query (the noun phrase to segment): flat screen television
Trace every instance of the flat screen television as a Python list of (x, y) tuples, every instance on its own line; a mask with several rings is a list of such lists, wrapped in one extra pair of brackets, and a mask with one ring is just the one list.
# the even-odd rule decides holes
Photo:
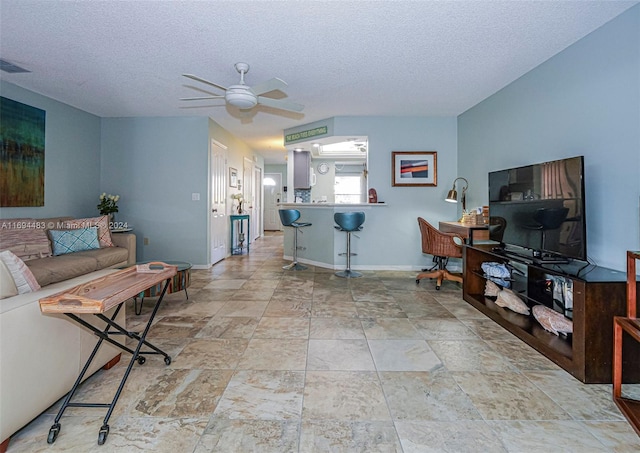
[(530, 254), (535, 261), (546, 262), (566, 262), (573, 259), (587, 261), (586, 238), (584, 172), (584, 160), (582, 156), (491, 172), (488, 174), (489, 190), (490, 238), (506, 246), (515, 246), (526, 249), (523, 254)]

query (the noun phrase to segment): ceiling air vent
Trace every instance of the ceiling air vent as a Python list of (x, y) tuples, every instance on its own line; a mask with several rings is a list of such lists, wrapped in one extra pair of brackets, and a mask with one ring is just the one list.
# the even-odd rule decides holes
[(6, 60), (2, 59), (0, 59), (0, 70), (1, 70), (8, 73), (29, 73), (32, 71), (27, 70), (12, 63)]

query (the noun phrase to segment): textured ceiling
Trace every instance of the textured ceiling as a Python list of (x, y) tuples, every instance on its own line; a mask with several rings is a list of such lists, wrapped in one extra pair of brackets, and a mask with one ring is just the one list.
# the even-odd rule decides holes
[[(637, 1), (333, 1), (116, 1), (0, 0), (0, 56), (33, 72), (26, 74), (0, 73), (2, 79), (102, 117), (145, 116), (208, 116), (264, 156), (269, 163), (283, 158), (282, 130), (334, 116), (436, 116), (460, 114), (634, 5)], [(225, 86), (239, 82), (234, 63), (242, 61), (252, 66), (245, 79), (250, 86), (276, 76), (288, 82), (288, 100), (306, 105), (301, 115), (258, 106), (245, 117), (219, 100), (187, 104), (178, 98), (202, 95), (203, 86), (180, 75), (188, 72)]]

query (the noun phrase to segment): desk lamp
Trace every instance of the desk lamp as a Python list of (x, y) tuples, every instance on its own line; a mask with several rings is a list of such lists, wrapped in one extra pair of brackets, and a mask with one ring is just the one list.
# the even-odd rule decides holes
[(462, 180), (465, 184), (462, 190), (461, 199), (463, 213), (466, 213), (466, 192), (468, 188), (468, 182), (464, 177), (459, 177), (454, 180), (452, 189), (448, 193), (445, 201), (453, 203), (457, 203), (457, 193), (455, 184), (458, 180)]

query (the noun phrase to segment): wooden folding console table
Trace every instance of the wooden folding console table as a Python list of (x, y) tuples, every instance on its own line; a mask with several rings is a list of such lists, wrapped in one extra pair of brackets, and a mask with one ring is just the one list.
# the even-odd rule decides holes
[[(91, 407), (108, 409), (98, 436), (98, 445), (104, 444), (109, 432), (108, 422), (133, 366), (136, 360), (141, 366), (146, 360), (145, 355), (158, 354), (163, 355), (166, 365), (171, 364), (171, 357), (145, 339), (172, 278), (176, 275), (177, 267), (159, 262), (133, 266), (39, 300), (42, 313), (64, 314), (76, 322), (92, 331), (99, 339), (73, 386), (67, 395), (50, 429), (47, 441), (50, 445), (55, 441), (61, 429), (60, 420), (67, 407)], [(131, 354), (131, 359), (113, 399), (111, 403), (74, 403), (70, 402), (104, 340), (105, 341)], [(114, 321), (124, 302), (149, 288), (162, 283), (164, 280), (165, 284), (142, 334), (128, 331)], [(78, 314), (92, 314), (107, 324), (102, 330), (80, 318)], [(122, 335), (138, 341), (135, 351), (110, 337), (114, 335)], [(103, 314), (115, 307), (115, 311), (110, 318)], [(151, 349), (142, 352), (143, 345)]]

